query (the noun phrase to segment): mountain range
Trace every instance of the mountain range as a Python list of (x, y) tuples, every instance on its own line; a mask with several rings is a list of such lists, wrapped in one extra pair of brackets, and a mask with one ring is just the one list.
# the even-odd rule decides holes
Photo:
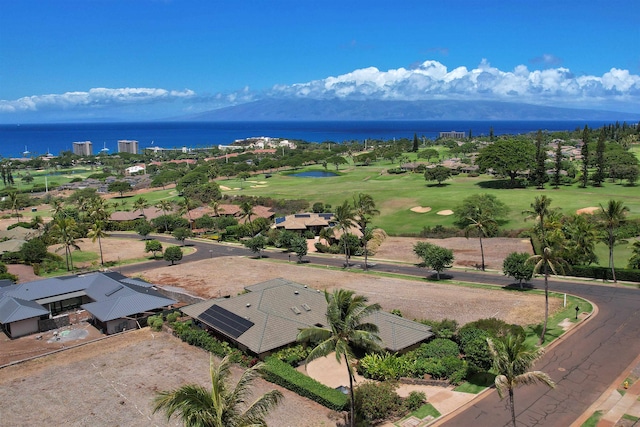
[(493, 101), (466, 101), (444, 100), (416, 101), (347, 100), (337, 99), (327, 100), (305, 99), (276, 99), (270, 98), (230, 107), (212, 110), (192, 115), (178, 117), (173, 120), (202, 121), (336, 121), (433, 120), (467, 120), (471, 121), (500, 120), (578, 120), (635, 121), (640, 120), (640, 113), (633, 113), (586, 109), (553, 107), (519, 103), (512, 103)]

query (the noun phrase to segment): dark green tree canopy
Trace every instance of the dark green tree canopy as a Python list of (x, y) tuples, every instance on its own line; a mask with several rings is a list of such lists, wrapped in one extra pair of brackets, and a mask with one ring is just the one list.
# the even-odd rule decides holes
[(450, 169), (442, 165), (438, 165), (432, 168), (427, 168), (424, 174), (425, 179), (428, 181), (437, 181), (438, 185), (442, 185), (443, 182), (451, 177), (452, 173)]
[(518, 173), (533, 168), (535, 161), (535, 145), (531, 141), (519, 139), (503, 139), (487, 146), (481, 150), (476, 160), (476, 164), (482, 172), (492, 169), (497, 173), (509, 177), (514, 184)]

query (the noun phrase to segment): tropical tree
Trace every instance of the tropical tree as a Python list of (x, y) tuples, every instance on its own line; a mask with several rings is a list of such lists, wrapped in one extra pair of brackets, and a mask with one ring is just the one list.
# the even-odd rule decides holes
[(611, 199), (608, 203), (606, 207), (600, 204), (600, 209), (598, 212), (598, 216), (601, 226), (605, 233), (605, 242), (609, 249), (609, 267), (611, 267), (613, 282), (617, 283), (614, 264), (614, 247), (616, 243), (620, 241), (617, 231), (620, 226), (625, 220), (626, 213), (630, 210), (625, 206), (622, 201), (618, 201)]
[(93, 227), (88, 231), (87, 237), (91, 238), (93, 244), (97, 240), (99, 244), (100, 255), (101, 261), (101, 265), (104, 265), (103, 250), (102, 251), (101, 239), (109, 236), (105, 231), (105, 223), (101, 220), (97, 220), (93, 223)]
[(240, 204), (241, 218), (245, 219), (249, 222), (249, 226), (252, 236), (253, 234), (253, 225), (251, 219), (255, 214), (253, 210), (253, 203), (250, 201), (245, 201)]
[(68, 272), (73, 270), (73, 261), (71, 255), (71, 249), (80, 250), (76, 240), (79, 236), (79, 233), (76, 221), (72, 218), (60, 215), (54, 218), (52, 222), (51, 235), (56, 243), (61, 244), (60, 249), (64, 248)]
[(379, 351), (381, 342), (378, 332), (378, 328), (375, 324), (366, 322), (366, 318), (381, 308), (379, 304), (367, 304), (366, 296), (354, 295), (353, 291), (340, 289), (336, 289), (332, 294), (325, 292), (325, 298), (327, 302), (327, 310), (326, 314), (328, 327), (312, 327), (301, 330), (296, 339), (301, 342), (308, 342), (316, 344), (307, 357), (306, 364), (320, 357), (325, 357), (334, 351), (336, 359), (340, 364), (343, 359), (348, 369), (350, 389), (350, 422), (352, 427), (355, 425), (354, 409), (355, 403), (353, 381), (354, 383), (354, 370), (352, 363), (354, 357), (354, 348), (372, 351)]
[(530, 280), (533, 276), (534, 266), (529, 262), (530, 254), (523, 252), (512, 252), (503, 260), (503, 273), (507, 276), (513, 277), (514, 279), (519, 281), (520, 288), (522, 289), (522, 282)]
[(440, 280), (440, 273), (446, 268), (450, 268), (454, 258), (453, 251), (433, 244), (428, 242), (417, 242), (414, 246), (413, 250), (415, 254), (423, 260), (421, 267), (431, 268), (436, 271), (437, 280)]
[[(336, 223), (336, 227), (342, 232), (342, 236), (348, 234), (350, 229), (356, 225), (356, 220), (354, 211), (346, 199), (342, 204), (336, 208), (334, 215), (334, 220)], [(347, 244), (347, 239), (342, 239), (344, 240), (345, 262), (345, 268), (349, 268), (349, 252)]]
[(431, 168), (427, 168), (424, 173), (425, 180), (430, 181), (436, 181), (438, 186), (442, 186), (443, 182), (451, 177), (452, 173), (451, 169), (441, 165), (436, 166)]
[(171, 265), (174, 265), (175, 261), (178, 261), (182, 259), (183, 255), (183, 253), (180, 247), (176, 246), (169, 246), (165, 251), (163, 256), (165, 260), (171, 262)]
[(635, 241), (632, 246), (632, 255), (629, 260), (628, 263), (628, 268), (633, 269), (640, 269), (640, 241)]
[(539, 342), (539, 346), (543, 344), (546, 332), (549, 312), (549, 294), (548, 279), (551, 270), (555, 274), (559, 271), (564, 271), (563, 264), (567, 263), (557, 255), (556, 250), (546, 245), (543, 249), (542, 254), (531, 256), (528, 261), (534, 264), (534, 273), (539, 273), (542, 269), (544, 276), (545, 308), (545, 317)]
[(267, 239), (261, 235), (256, 236), (243, 242), (245, 247), (249, 248), (252, 252), (257, 254), (258, 258), (261, 258), (261, 251), (266, 247), (267, 243)]
[(515, 185), (517, 176), (519, 172), (533, 168), (535, 161), (535, 146), (531, 141), (522, 139), (503, 139), (493, 143), (480, 150), (478, 157), (476, 159), (476, 164), (481, 172), (492, 169), (499, 174), (509, 176), (511, 185)]
[(145, 253), (152, 252), (154, 260), (156, 257), (156, 253), (158, 252), (162, 253), (163, 248), (161, 242), (157, 240), (153, 239), (154, 240), (147, 240), (145, 243)]
[(356, 196), (354, 196), (354, 216), (363, 234), (362, 239), (364, 250), (365, 259), (364, 268), (365, 272), (368, 268), (367, 262), (368, 258), (367, 243), (373, 237), (372, 232), (368, 227), (372, 216), (380, 214), (380, 210), (376, 209), (375, 203), (371, 195), (362, 193), (360, 193)]
[(166, 233), (168, 230), (168, 219), (167, 212), (169, 212), (173, 210), (173, 202), (172, 202), (168, 200), (161, 200), (157, 203), (156, 203), (155, 207), (163, 212), (165, 231)]
[(182, 214), (186, 214), (189, 221), (190, 227), (193, 228), (193, 222), (190, 215), (190, 211), (195, 208), (197, 207), (197, 206), (196, 202), (192, 200), (192, 199), (185, 195), (184, 194), (182, 199), (178, 204), (180, 208), (180, 213)]
[(506, 334), (505, 336), (493, 339), (487, 338), (489, 351), (493, 360), (493, 368), (497, 375), (495, 379), (495, 385), (501, 400), (507, 391), (513, 427), (516, 427), (516, 417), (514, 401), (514, 389), (521, 385), (529, 385), (539, 383), (544, 384), (551, 388), (555, 388), (555, 384), (547, 374), (541, 371), (531, 371), (533, 364), (544, 354), (544, 348), (535, 348), (526, 344), (523, 335)]
[(119, 193), (121, 198), (123, 197), (124, 192), (130, 191), (132, 189), (132, 185), (125, 181), (115, 181), (108, 185), (108, 191), (113, 192), (117, 192)]
[(137, 209), (146, 220), (146, 213), (145, 215), (144, 209), (148, 208), (150, 205), (147, 199), (141, 196), (134, 201), (133, 208), (135, 212)]
[(185, 227), (181, 227), (175, 229), (172, 234), (175, 239), (181, 242), (181, 246), (184, 246), (184, 242), (187, 238), (192, 237), (193, 234), (190, 229), (184, 228)]
[(307, 239), (301, 236), (296, 235), (290, 240), (289, 249), (296, 253), (298, 259), (298, 263), (302, 263), (304, 255), (307, 255), (308, 250)]
[(283, 400), (283, 395), (277, 390), (268, 391), (246, 407), (251, 391), (251, 384), (258, 376), (263, 364), (259, 363), (244, 371), (233, 389), (228, 383), (231, 376), (231, 363), (229, 356), (225, 356), (219, 364), (215, 364), (212, 356), (210, 364), (211, 391), (195, 384), (185, 385), (173, 390), (158, 393), (154, 400), (154, 412), (164, 411), (168, 421), (174, 414), (180, 417), (184, 425), (190, 427), (233, 427), (266, 426), (265, 417)]
[(526, 214), (525, 221), (529, 219), (537, 220), (537, 228), (535, 229), (538, 233), (542, 245), (546, 245), (545, 220), (551, 213), (550, 205), (553, 200), (544, 195), (541, 196), (536, 196), (533, 203), (530, 204), (531, 208), (532, 209), (523, 211), (523, 214)]

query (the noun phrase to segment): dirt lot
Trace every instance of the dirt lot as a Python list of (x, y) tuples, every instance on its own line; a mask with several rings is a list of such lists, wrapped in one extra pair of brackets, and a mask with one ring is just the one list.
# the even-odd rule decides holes
[[(197, 383), (209, 388), (208, 370), (209, 356), (202, 350), (185, 344), (166, 333), (153, 333), (147, 328), (108, 339), (0, 370), (0, 399), (3, 403), (0, 425), (9, 426), (65, 425), (70, 426), (155, 426), (182, 425), (175, 421), (168, 423), (162, 414), (152, 414), (151, 400), (156, 391), (174, 388), (187, 383)], [(336, 413), (284, 389), (259, 379), (254, 384), (253, 392), (260, 394), (277, 387), (285, 396), (284, 402), (268, 417), (268, 424), (274, 426), (311, 427), (336, 426)], [(233, 371), (236, 380), (241, 370), (237, 366)]]

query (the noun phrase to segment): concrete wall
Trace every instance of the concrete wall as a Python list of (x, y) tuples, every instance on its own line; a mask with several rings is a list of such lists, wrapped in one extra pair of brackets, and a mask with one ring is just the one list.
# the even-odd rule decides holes
[(126, 329), (127, 330), (137, 329), (137, 324), (135, 320), (129, 319), (118, 319), (106, 322), (106, 333), (107, 335), (116, 333), (121, 332)]
[(12, 338), (15, 338), (39, 332), (38, 318), (29, 318), (31, 319), (26, 319), (15, 322), (9, 323), (10, 333)]

